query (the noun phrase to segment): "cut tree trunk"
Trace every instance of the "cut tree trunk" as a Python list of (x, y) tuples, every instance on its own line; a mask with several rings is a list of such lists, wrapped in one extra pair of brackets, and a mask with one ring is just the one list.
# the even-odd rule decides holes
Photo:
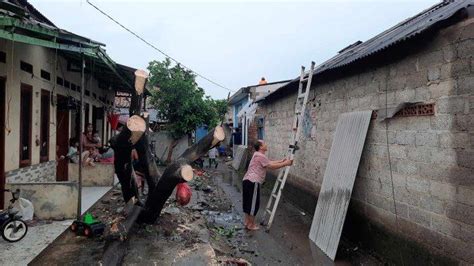
[(180, 183), (186, 182), (192, 180), (193, 176), (192, 168), (185, 160), (180, 160), (173, 163), (167, 167), (153, 190), (149, 190), (149, 194), (146, 201), (145, 206), (145, 210), (141, 214), (139, 218), (139, 222), (144, 223), (154, 223), (159, 216), (163, 207), (167, 200), (171, 195), (175, 187)]
[[(197, 143), (184, 152), (180, 159), (167, 167), (161, 177), (150, 149), (148, 133), (148, 118), (146, 113), (143, 117), (139, 116), (146, 78), (143, 71), (136, 71), (135, 87), (136, 91), (132, 96), (129, 113), (130, 117), (121, 133), (111, 139), (110, 143), (115, 153), (115, 170), (121, 184), (124, 200), (130, 204), (131, 199), (138, 196), (135, 180), (132, 177), (132, 165), (131, 152), (132, 148), (137, 148), (139, 164), (150, 188), (144, 209), (133, 203), (126, 217), (112, 225), (108, 235), (120, 235), (128, 236), (134, 224), (137, 220), (148, 223), (154, 223), (159, 216), (164, 205), (172, 193), (177, 184), (189, 181), (193, 178), (193, 171), (189, 164), (205, 154), (208, 150), (215, 146), (224, 139), (225, 135), (221, 126), (217, 127)], [(120, 264), (126, 251), (126, 237), (118, 238), (108, 238), (104, 250), (102, 262), (105, 265), (116, 265)]]
[(138, 216), (143, 209), (136, 204), (137, 198), (132, 198), (127, 204), (124, 209), (123, 213), (125, 213), (124, 217), (125, 219), (117, 222), (113, 224), (111, 228), (105, 245), (104, 246), (104, 252), (102, 258), (102, 265), (120, 265), (121, 262), (126, 252), (128, 244), (124, 243), (128, 236)]
[(159, 216), (166, 201), (171, 195), (177, 184), (188, 181), (181, 171), (184, 164), (190, 173), (189, 175), (192, 179), (192, 169), (189, 165), (203, 155), (210, 149), (225, 139), (224, 129), (220, 125), (210, 132), (203, 138), (200, 141), (189, 148), (182, 154), (178, 160), (167, 167), (154, 189), (150, 190), (145, 205), (145, 209), (139, 217), (139, 222), (148, 223), (154, 223)]
[(221, 126), (217, 126), (198, 142), (186, 150), (180, 157), (184, 159), (189, 163), (193, 162), (208, 152), (212, 148), (224, 140), (225, 136), (224, 130)]
[[(138, 159), (139, 157), (137, 168), (144, 174), (147, 184), (149, 188), (154, 188), (158, 182), (161, 175), (160, 171), (159, 171), (152, 152), (150, 149), (149, 133), (148, 128), (147, 128), (145, 133), (140, 140), (136, 143), (135, 148), (138, 154)], [(144, 113), (145, 119), (147, 126), (149, 123), (149, 118), (147, 113)]]
[(177, 146), (178, 142), (178, 140), (174, 139), (173, 140), (170, 144), (169, 146), (167, 158), (165, 162), (168, 163), (172, 162), (171, 161), (172, 156), (174, 148)]
[(111, 146), (114, 151), (114, 164), (115, 172), (120, 182), (123, 196), (125, 202), (128, 202), (132, 197), (136, 197), (138, 194), (136, 183), (132, 176), (132, 166), (131, 151), (135, 143), (142, 137), (146, 130), (146, 121), (139, 116), (133, 115), (129, 120), (126, 127), (124, 127), (120, 133), (111, 138), (110, 143)]

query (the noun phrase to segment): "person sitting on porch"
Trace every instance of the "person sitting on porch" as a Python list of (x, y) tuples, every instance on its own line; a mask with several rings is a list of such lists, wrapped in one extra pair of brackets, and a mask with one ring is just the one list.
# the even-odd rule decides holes
[(93, 127), (91, 123), (86, 124), (86, 130), (82, 135), (82, 140), (83, 150), (87, 150), (90, 154), (89, 155), (94, 161), (98, 161), (100, 158), (100, 154), (98, 150), (102, 145), (100, 143), (96, 143), (94, 140), (94, 132)]
[[(79, 153), (78, 149), (79, 147), (79, 143), (76, 139), (72, 138), (69, 140), (70, 144), (68, 152), (64, 157), (64, 155), (59, 158), (59, 160), (62, 160), (67, 158), (72, 163), (79, 163)], [(93, 159), (89, 157), (89, 151), (84, 151), (82, 154), (83, 161), (83, 165), (86, 166), (95, 166)]]

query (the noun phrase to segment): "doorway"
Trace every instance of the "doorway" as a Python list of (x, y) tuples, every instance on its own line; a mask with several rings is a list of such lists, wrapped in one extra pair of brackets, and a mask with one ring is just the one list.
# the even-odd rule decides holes
[[(5, 79), (0, 78), (0, 190), (5, 189), (5, 129), (6, 103), (5, 105), (6, 100), (5, 89)], [(4, 193), (0, 191), (0, 209), (4, 209)]]
[[(69, 112), (66, 106), (57, 105), (56, 130), (56, 138), (57, 152), (56, 156), (59, 157), (68, 153), (69, 143), (69, 138), (68, 140), (69, 132)], [(57, 164), (56, 177), (56, 181), (68, 181), (68, 159), (59, 160)], [(67, 97), (59, 95), (57, 95), (57, 103), (67, 102)]]

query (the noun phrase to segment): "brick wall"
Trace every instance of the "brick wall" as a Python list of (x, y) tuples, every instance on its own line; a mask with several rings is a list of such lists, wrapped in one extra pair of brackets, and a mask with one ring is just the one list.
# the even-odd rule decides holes
[[(318, 195), (339, 113), (384, 108), (387, 100), (389, 107), (403, 102), (414, 101), (434, 102), (436, 107), (434, 116), (400, 117), (389, 120), (387, 133), (385, 124), (372, 119), (353, 191), (350, 213), (354, 212), (394, 234), (413, 241), (428, 250), (465, 263), (474, 263), (474, 58), (474, 20), (471, 18), (443, 29), (433, 37), (424, 37), (413, 44), (414, 48), (403, 57), (395, 60), (385, 60), (386, 64), (356, 72), (347, 76), (316, 85), (312, 89), (303, 127), (302, 149), (298, 151), (288, 182), (306, 192)], [(265, 139), (269, 146), (269, 157), (273, 159), (282, 157), (288, 145), (296, 93), (269, 102), (263, 106), (265, 111)], [(390, 152), (397, 216), (396, 220), (393, 201), (388, 152)]]
[(249, 147), (253, 147), (253, 145), (258, 139), (257, 125), (255, 121), (251, 122), (248, 128), (248, 145)]
[(49, 161), (47, 162), (38, 164), (26, 167), (13, 170), (6, 173), (6, 183), (25, 183), (48, 182), (52, 182), (56, 181), (56, 161)]

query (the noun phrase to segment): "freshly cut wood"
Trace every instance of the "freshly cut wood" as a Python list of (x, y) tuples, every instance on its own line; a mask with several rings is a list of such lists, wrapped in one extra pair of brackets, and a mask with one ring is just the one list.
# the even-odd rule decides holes
[(180, 170), (180, 174), (183, 179), (188, 182), (192, 180), (194, 176), (193, 170), (191, 166), (186, 164), (187, 165), (182, 165)]
[(146, 71), (139, 69), (135, 71), (135, 89), (138, 95), (140, 95), (143, 93), (147, 79), (149, 75)]
[(147, 129), (147, 124), (145, 119), (137, 115), (133, 115), (128, 119), (127, 123), (127, 127), (131, 132), (130, 142), (135, 145), (138, 141), (143, 135)]
[(221, 126), (217, 126), (198, 142), (186, 150), (180, 157), (184, 159), (189, 163), (193, 162), (208, 152), (208, 150), (214, 147), (225, 139), (225, 135), (224, 130)]
[(173, 163), (167, 167), (153, 190), (149, 190), (149, 194), (146, 201), (145, 206), (145, 210), (141, 213), (139, 218), (139, 222), (144, 223), (154, 223), (161, 213), (161, 211), (168, 198), (170, 197), (175, 187), (180, 183), (190, 181), (193, 177), (193, 173), (192, 168), (185, 160), (180, 160)]

